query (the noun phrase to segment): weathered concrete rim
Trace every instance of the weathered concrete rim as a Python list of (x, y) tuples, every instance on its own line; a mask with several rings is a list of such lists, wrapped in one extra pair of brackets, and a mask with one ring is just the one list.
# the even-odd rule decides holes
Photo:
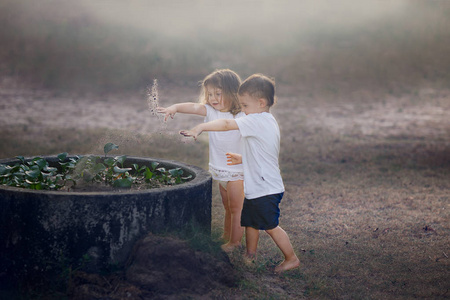
[[(100, 191), (70, 192), (62, 190), (33, 190), (25, 188), (8, 186), (6, 185), (0, 185), (0, 189), (33, 194), (38, 194), (45, 193), (50, 195), (55, 194), (59, 195), (64, 194), (68, 194), (75, 195), (79, 194), (96, 196), (100, 195), (121, 194), (121, 195), (149, 193), (158, 193), (162, 190), (169, 190), (174, 191), (201, 184), (210, 180), (210, 173), (199, 167), (174, 160), (170, 160), (150, 157), (145, 157), (127, 156), (126, 165), (128, 165), (134, 161), (145, 162), (149, 164), (152, 162), (157, 162), (166, 167), (181, 168), (193, 176), (193, 179), (178, 185), (166, 186), (161, 188), (157, 188), (138, 190), (128, 190), (124, 189), (119, 191)], [(31, 157), (24, 157), (25, 161), (29, 161), (37, 157), (45, 159), (49, 162), (57, 163), (59, 160), (56, 155), (38, 155)], [(0, 160), (0, 164), (12, 165), (21, 162), (18, 158), (5, 158)], [(82, 156), (88, 156), (92, 155), (94, 156), (105, 157), (101, 155), (87, 154)], [(69, 155), (67, 159), (75, 157), (77, 155)], [(107, 157), (114, 157), (117, 155), (108, 155)]]

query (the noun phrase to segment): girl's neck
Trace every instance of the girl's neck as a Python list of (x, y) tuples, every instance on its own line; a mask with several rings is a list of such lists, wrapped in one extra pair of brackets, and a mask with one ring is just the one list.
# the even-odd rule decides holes
[(226, 107), (225, 107), (219, 110), (221, 112), (225, 112), (223, 113), (230, 112), (230, 106)]

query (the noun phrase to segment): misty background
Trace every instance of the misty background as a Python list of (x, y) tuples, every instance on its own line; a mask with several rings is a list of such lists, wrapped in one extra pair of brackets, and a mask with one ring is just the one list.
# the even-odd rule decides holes
[(377, 0), (307, 1), (281, 0), (218, 1), (94, 0), (65, 1), (49, 0), (0, 0), (0, 75), (4, 78), (36, 87), (80, 91), (111, 91), (143, 89), (151, 84), (154, 78), (163, 82), (196, 83), (216, 68), (229, 68), (239, 73), (243, 79), (257, 71), (275, 77), (278, 83), (294, 87), (296, 92), (313, 93), (318, 91), (340, 94), (348, 94), (355, 90), (376, 90), (388, 93), (404, 92), (412, 87), (423, 86), (444, 87), (450, 83), (450, 1), (429, 1), (407, 0), (385, 1)]

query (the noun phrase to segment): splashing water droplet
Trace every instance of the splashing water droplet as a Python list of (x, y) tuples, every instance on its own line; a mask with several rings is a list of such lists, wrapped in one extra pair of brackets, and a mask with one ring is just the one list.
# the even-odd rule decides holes
[(152, 89), (148, 88), (148, 94), (147, 92), (148, 97), (147, 99), (148, 107), (152, 115), (156, 116), (157, 117), (160, 124), (161, 129), (164, 130), (166, 129), (166, 124), (164, 120), (163, 114), (161, 114), (157, 112), (157, 108), (159, 105), (158, 83), (157, 79), (153, 79), (153, 84), (151, 88)]

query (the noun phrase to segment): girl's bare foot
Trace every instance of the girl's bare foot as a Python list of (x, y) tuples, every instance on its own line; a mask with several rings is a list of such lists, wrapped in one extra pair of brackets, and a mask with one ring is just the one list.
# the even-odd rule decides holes
[(244, 264), (248, 266), (250, 266), (254, 264), (255, 264), (256, 260), (256, 254), (250, 254), (246, 253), (243, 257)]
[(275, 268), (275, 273), (281, 273), (288, 270), (294, 269), (300, 266), (300, 262), (298, 258), (296, 257), (292, 258), (294, 259), (284, 261), (279, 265)]
[(241, 245), (239, 244), (235, 244), (227, 243), (222, 245), (221, 246), (221, 247), (224, 252), (229, 253), (233, 252), (233, 251), (241, 248)]

